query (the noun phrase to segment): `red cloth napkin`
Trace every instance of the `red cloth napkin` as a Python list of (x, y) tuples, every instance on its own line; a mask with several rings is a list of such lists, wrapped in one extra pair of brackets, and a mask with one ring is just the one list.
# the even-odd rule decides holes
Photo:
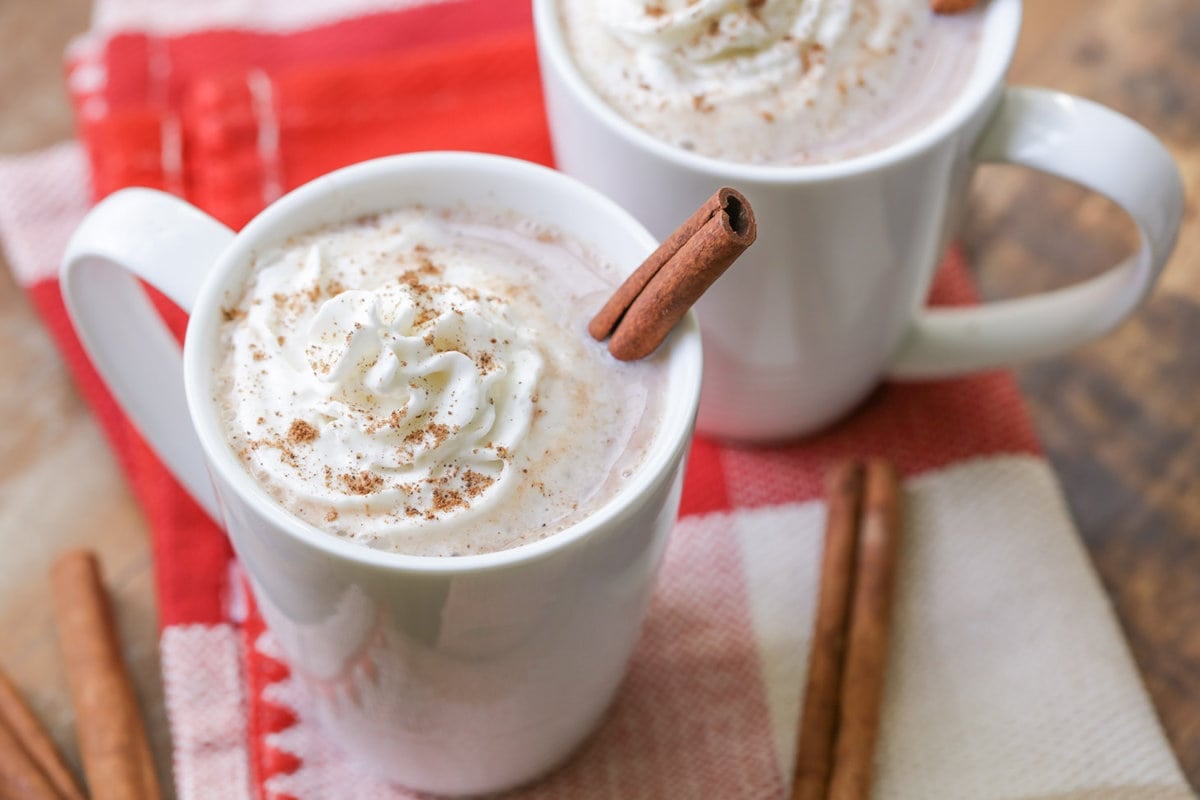
[[(480, 150), (551, 163), (528, 6), (524, 0), (451, 0), (427, 4), (411, 0), (398, 8), (284, 30), (216, 29), (95, 34), (74, 48), (68, 70), (95, 199), (126, 185), (154, 186), (178, 193), (236, 229), (282, 192), (334, 168), (370, 157), (423, 149)], [(569, 765), (526, 791), (530, 797), (683, 797), (764, 798), (783, 796), (789, 769), (787, 736), (801, 681), (775, 669), (769, 635), (777, 621), (754, 582), (756, 550), (746, 526), (770, 528), (776, 508), (800, 515), (821, 491), (820, 477), (834, 460), (853, 455), (887, 455), (909, 476), (1015, 455), (1037, 455), (1038, 447), (1011, 376), (994, 373), (962, 380), (882, 387), (849, 419), (820, 435), (789, 446), (741, 450), (698, 439), (689, 462), (679, 529), (671, 542), (646, 631), (616, 705), (599, 731)], [(325, 739), (245, 592), (225, 537), (168, 475), (115, 405), (79, 348), (65, 316), (55, 279), (32, 280), (29, 290), (115, 449), (146, 514), (153, 538), (161, 612), (163, 664), (179, 794), (186, 798), (410, 797), (411, 793), (376, 783)], [(960, 254), (951, 253), (932, 291), (935, 303), (970, 303), (974, 298)], [(183, 315), (163, 299), (163, 310), (182, 334)]]

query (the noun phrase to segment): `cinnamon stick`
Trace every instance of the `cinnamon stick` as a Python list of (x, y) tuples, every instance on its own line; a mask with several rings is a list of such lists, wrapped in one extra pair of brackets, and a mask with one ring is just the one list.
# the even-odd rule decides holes
[[(52, 740), (41, 725), (16, 688), (5, 674), (0, 670), (0, 726), (20, 745), (26, 756), (44, 776), (56, 793), (52, 796), (68, 800), (84, 800), (84, 796), (70, 771), (62, 760)], [(7, 760), (10, 751), (3, 749), (3, 758)]]
[(954, 14), (964, 12), (973, 8), (977, 5), (978, 0), (930, 0), (930, 7), (934, 13), (943, 14)]
[(880, 722), (901, 522), (900, 486), (895, 469), (883, 461), (873, 460), (866, 467), (866, 489), (857, 559), (857, 567), (839, 705), (839, 717), (828, 797), (832, 800), (868, 800), (872, 786), (874, 754)]
[(619, 360), (636, 360), (652, 353), (696, 301), (755, 240), (756, 228), (753, 211), (744, 196), (730, 188), (722, 188), (715, 193), (656, 249), (619, 287), (589, 324), (589, 333), (599, 342), (609, 337), (609, 352)]
[(853, 588), (863, 486), (863, 472), (861, 463), (849, 462), (836, 466), (828, 480), (828, 505), (818, 598), (796, 754), (792, 800), (824, 800), (831, 772), (839, 695), (841, 688), (847, 625)]
[(88, 786), (94, 800), (158, 800), (160, 789), (154, 773), (148, 741), (131, 683), (121, 656), (112, 615), (95, 556), (88, 551), (72, 551), (59, 558), (51, 572), (54, 606), (61, 648), (66, 662), (68, 681), (76, 714), (77, 730)]
[(47, 777), (32, 759), (12, 730), (5, 725), (0, 724), (0, 800), (61, 800), (61, 796)]

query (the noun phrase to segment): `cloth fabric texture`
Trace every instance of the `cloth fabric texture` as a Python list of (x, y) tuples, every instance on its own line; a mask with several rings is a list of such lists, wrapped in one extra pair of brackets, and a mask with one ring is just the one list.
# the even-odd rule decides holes
[[(1191, 798), (1009, 374), (993, 373), (959, 380), (885, 385), (848, 419), (819, 435), (785, 446), (740, 449), (697, 438), (688, 466), (680, 520), (670, 542), (645, 631), (615, 704), (597, 732), (561, 770), (513, 795), (538, 798), (776, 798), (787, 795), (813, 612), (823, 523), (822, 474), (839, 458), (879, 454), (895, 461), (906, 478), (907, 511), (875, 788), (877, 798)], [(180, 798), (406, 798), (418, 795), (375, 779), (325, 736), (247, 594), (226, 538), (170, 477), (115, 404), (83, 354), (67, 320), (55, 276), (66, 238), (92, 202), (125, 185), (151, 186), (179, 194), (235, 229), (287, 190), (336, 167), (375, 156), (425, 149), (479, 149), (551, 164), (528, 4), (522, 0), (457, 0), (323, 4), (310, 0), (223, 0), (207, 3), (100, 0), (91, 30), (68, 53), (68, 82), (78, 115), (79, 141), (0, 162), (0, 235), (10, 261), (107, 434), (146, 516), (153, 540), (162, 628), (160, 648)], [(932, 300), (942, 304), (974, 302), (962, 256), (952, 252), (938, 275)], [(163, 311), (182, 336), (184, 315), (162, 300)]]

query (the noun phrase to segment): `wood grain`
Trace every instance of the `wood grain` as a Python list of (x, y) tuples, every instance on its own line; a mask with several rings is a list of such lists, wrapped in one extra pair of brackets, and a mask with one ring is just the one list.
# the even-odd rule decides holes
[[(1045, 447), (1061, 479), (1072, 512), (1118, 614), (1167, 733), (1193, 787), (1200, 786), (1200, 625), (1200, 470), (1200, 244), (1195, 198), (1200, 196), (1200, 4), (1190, 0), (1055, 0), (1026, 3), (1023, 37), (1011, 74), (1012, 82), (1047, 86), (1090, 97), (1134, 118), (1161, 136), (1180, 164), (1189, 201), (1182, 235), (1158, 289), (1129, 322), (1107, 337), (1072, 354), (1025, 367), (1018, 373)], [(1133, 226), (1111, 202), (1070, 185), (1013, 168), (987, 168), (977, 177), (965, 239), (984, 295), (1008, 298), (1092, 276), (1133, 251), (1137, 239)]]
[[(1169, 737), (1192, 784), (1200, 787), (1200, 615), (1200, 348), (1200, 228), (1192, 201), (1178, 248), (1155, 294), (1130, 322), (1097, 344), (1020, 370), (1020, 380), (1083, 537), (1112, 599)], [(0, 429), (0, 615), (0, 662), (23, 690), (76, 770), (79, 765), (67, 696), (50, 617), (45, 571), (54, 552), (83, 543), (100, 551), (114, 587), (122, 637), (148, 718), (159, 774), (169, 776), (169, 748), (158, 673), (152, 570), (142, 519), (92, 422), (23, 296), (0, 263), (0, 411), (8, 424)], [(1130, 115), (1163, 137), (1181, 165), (1190, 199), (1200, 196), (1200, 4), (1193, 0), (1030, 0), (1012, 80), (1083, 94)], [(1134, 229), (1110, 203), (1073, 187), (1017, 169), (988, 167), (977, 178), (964, 238), (986, 297), (1006, 297), (1037, 291), (1096, 273), (1134, 248)], [(61, 53), (68, 39), (88, 22), (86, 0), (0, 3), (0, 154), (40, 147), (71, 136), (72, 125), (62, 85)]]

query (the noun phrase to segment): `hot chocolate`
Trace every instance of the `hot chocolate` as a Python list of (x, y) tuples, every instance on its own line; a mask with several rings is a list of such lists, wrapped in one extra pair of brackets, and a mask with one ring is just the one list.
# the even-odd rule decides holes
[(641, 461), (656, 427), (662, 378), (657, 358), (630, 364), (617, 363), (585, 331), (586, 322), (622, 277), (579, 244), (523, 218), (472, 211), (409, 208), (315, 231), (258, 254), (241, 297), (225, 310), (222, 339), (226, 355), (218, 370), (217, 392), (228, 440), (248, 469), (286, 509), (323, 530), (365, 545), (415, 555), (464, 555), (507, 549), (560, 531), (606, 503)]
[(566, 44), (586, 81), (617, 112), (661, 141), (730, 162), (784, 166), (835, 161), (881, 149), (910, 135), (945, 110), (966, 83), (979, 47), (981, 11), (946, 17), (932, 13), (927, 0), (558, 0)]

